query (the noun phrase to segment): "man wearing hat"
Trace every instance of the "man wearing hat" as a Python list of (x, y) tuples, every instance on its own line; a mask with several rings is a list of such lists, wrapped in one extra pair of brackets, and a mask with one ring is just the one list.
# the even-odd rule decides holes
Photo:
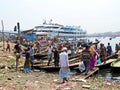
[(60, 64), (60, 68), (59, 75), (62, 80), (63, 78), (63, 83), (67, 82), (68, 81), (67, 78), (69, 74), (70, 71), (69, 66), (69, 62), (68, 58), (67, 49), (65, 46), (62, 50), (62, 52), (60, 54), (60, 59), (59, 60)]

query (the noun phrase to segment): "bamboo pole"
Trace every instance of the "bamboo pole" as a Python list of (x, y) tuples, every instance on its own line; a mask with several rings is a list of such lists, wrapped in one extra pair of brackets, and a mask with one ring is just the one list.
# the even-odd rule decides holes
[(3, 52), (5, 49), (5, 44), (4, 31), (4, 25), (3, 20), (1, 20), (2, 28), (2, 35), (3, 47)]
[(17, 22), (18, 34), (18, 40), (20, 40), (20, 24), (21, 23)]

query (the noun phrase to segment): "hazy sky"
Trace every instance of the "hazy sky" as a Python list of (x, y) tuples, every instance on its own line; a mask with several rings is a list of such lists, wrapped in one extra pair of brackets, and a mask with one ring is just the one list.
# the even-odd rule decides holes
[[(30, 29), (41, 24), (45, 18), (48, 22), (51, 18), (53, 21), (53, 22), (66, 25), (79, 25), (89, 33), (103, 32), (112, 31), (120, 31), (120, 0), (0, 0), (0, 20), (3, 20), (5, 29), (8, 30), (13, 30), (13, 29), (17, 22), (20, 22), (21, 29), (23, 30)], [(0, 25), (0, 31), (2, 28), (1, 23)]]

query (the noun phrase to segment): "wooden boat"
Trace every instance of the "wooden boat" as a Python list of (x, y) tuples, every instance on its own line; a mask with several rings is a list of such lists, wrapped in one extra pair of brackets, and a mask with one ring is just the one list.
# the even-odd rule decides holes
[(45, 46), (41, 48), (41, 52), (40, 53), (36, 53), (34, 56), (34, 58), (38, 60), (41, 59), (47, 59), (47, 49), (46, 51), (47, 47), (46, 48)]
[[(50, 66), (47, 66), (47, 62), (49, 61), (45, 61), (38, 64), (35, 64), (34, 67), (36, 69), (42, 69), (49, 72), (58, 71), (59, 71), (60, 67), (59, 66), (55, 67), (53, 62), (50, 63)], [(72, 69), (73, 69), (79, 65), (80, 57), (75, 57), (77, 58), (70, 59), (69, 62), (69, 68)]]
[(95, 65), (95, 66), (100, 68), (101, 69), (109, 68), (111, 63), (117, 60), (118, 55), (117, 54), (113, 54), (113, 55), (106, 57), (105, 60), (106, 62), (105, 63), (103, 62), (100, 64)]
[[(57, 67), (53, 66), (43, 66), (45, 67), (40, 67), (36, 69), (42, 69), (48, 72), (52, 72), (59, 71), (60, 67), (58, 65)], [(70, 64), (69, 67), (70, 69), (74, 69), (73, 68), (78, 66), (80, 64), (78, 63), (73, 63), (75, 64)]]
[[(39, 60), (39, 59), (43, 59), (44, 58), (47, 59), (47, 55), (46, 54), (36, 54), (34, 56), (35, 59)], [(46, 57), (46, 58), (45, 57)]]
[[(34, 57), (35, 59), (40, 60), (40, 59), (45, 60), (49, 57), (46, 56), (48, 55), (44, 53), (45, 54), (35, 54)], [(80, 57), (81, 53), (78, 53), (72, 56), (69, 56), (69, 59), (74, 59), (72, 58)]]
[(118, 59), (110, 64), (110, 68), (111, 67), (113, 72), (120, 72), (120, 58), (118, 58)]
[(118, 59), (110, 59), (106, 60), (105, 64), (103, 61), (101, 64), (97, 64), (96, 67), (100, 67), (98, 68), (103, 69), (110, 67), (110, 64)]

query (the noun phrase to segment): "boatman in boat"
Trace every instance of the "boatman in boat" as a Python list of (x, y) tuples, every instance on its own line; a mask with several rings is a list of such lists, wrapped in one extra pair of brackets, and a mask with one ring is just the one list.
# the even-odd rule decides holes
[(65, 46), (62, 50), (62, 52), (60, 54), (60, 59), (59, 60), (60, 64), (60, 68), (59, 75), (62, 80), (63, 78), (63, 82), (61, 83), (64, 83), (68, 81), (67, 77), (68, 77), (70, 71), (69, 66), (69, 62), (68, 58), (67, 49)]
[(87, 45), (85, 45), (85, 48), (82, 52), (82, 60), (85, 66), (85, 75), (87, 75), (90, 69), (90, 55), (89, 46)]

